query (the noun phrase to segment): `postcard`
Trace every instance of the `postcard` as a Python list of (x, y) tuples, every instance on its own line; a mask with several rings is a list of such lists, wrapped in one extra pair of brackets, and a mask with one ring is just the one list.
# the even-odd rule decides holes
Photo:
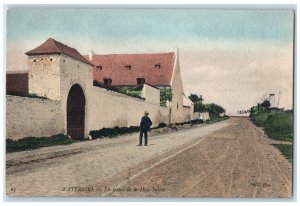
[(294, 46), (294, 11), (290, 9), (170, 9), (77, 7), (11, 7), (6, 10), (6, 156), (5, 185), (6, 195), (10, 197), (38, 196), (57, 197), (61, 196), (78, 197), (121, 197), (134, 198), (139, 197), (188, 198), (293, 198), (293, 133), (294, 123), (293, 96)]

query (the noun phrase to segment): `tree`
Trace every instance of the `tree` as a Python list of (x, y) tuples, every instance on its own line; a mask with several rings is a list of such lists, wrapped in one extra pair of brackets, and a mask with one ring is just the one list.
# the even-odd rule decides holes
[(210, 106), (211, 109), (213, 113), (218, 114), (225, 113), (226, 111), (222, 106), (212, 103)]
[(199, 96), (195, 94), (190, 94), (190, 96), (188, 97), (194, 104), (200, 102), (202, 102), (203, 101), (202, 96), (202, 95)]
[(265, 109), (269, 109), (271, 105), (269, 100), (264, 100), (261, 104), (261, 106), (265, 108)]

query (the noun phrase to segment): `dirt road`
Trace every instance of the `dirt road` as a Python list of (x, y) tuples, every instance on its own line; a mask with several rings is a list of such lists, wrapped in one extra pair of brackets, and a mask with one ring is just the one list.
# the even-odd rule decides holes
[(247, 118), (230, 118), (229, 120), (209, 125), (201, 125), (188, 130), (184, 130), (168, 134), (162, 134), (150, 137), (150, 145), (146, 147), (138, 147), (136, 134), (112, 140), (108, 139), (88, 142), (65, 146), (46, 148), (32, 152), (15, 153), (7, 155), (6, 188), (8, 195), (19, 196), (100, 196), (137, 197), (292, 197), (292, 166), (280, 153), (275, 147), (271, 145), (273, 141), (267, 138), (261, 129), (256, 127)]

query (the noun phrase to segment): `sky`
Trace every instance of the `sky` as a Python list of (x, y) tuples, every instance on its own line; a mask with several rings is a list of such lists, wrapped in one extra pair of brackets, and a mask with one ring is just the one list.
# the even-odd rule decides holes
[(239, 110), (248, 109), (271, 93), (275, 93), (276, 103), (279, 107), (292, 108), (293, 104), (293, 53), (294, 13), (290, 10), (245, 10), (169, 9), (127, 9), (51, 8), (19, 8), (8, 8), (6, 19), (6, 66), (8, 71), (27, 70), (27, 57), (24, 53), (38, 46), (51, 37), (78, 50), (82, 54), (87, 54), (90, 49), (97, 54), (128, 53), (146, 53), (169, 52), (179, 48), (179, 59), (184, 90), (187, 95), (194, 93), (203, 96), (206, 103), (216, 103), (223, 106), (229, 114), (234, 115)]

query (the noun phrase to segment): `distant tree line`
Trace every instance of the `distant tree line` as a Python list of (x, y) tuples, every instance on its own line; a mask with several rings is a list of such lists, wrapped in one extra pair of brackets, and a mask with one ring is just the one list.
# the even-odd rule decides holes
[(209, 112), (209, 113), (214, 115), (218, 115), (222, 113), (225, 113), (226, 111), (223, 107), (214, 103), (209, 104), (205, 104), (203, 103), (204, 99), (203, 99), (202, 95), (190, 94), (189, 98), (194, 104), (194, 112)]

